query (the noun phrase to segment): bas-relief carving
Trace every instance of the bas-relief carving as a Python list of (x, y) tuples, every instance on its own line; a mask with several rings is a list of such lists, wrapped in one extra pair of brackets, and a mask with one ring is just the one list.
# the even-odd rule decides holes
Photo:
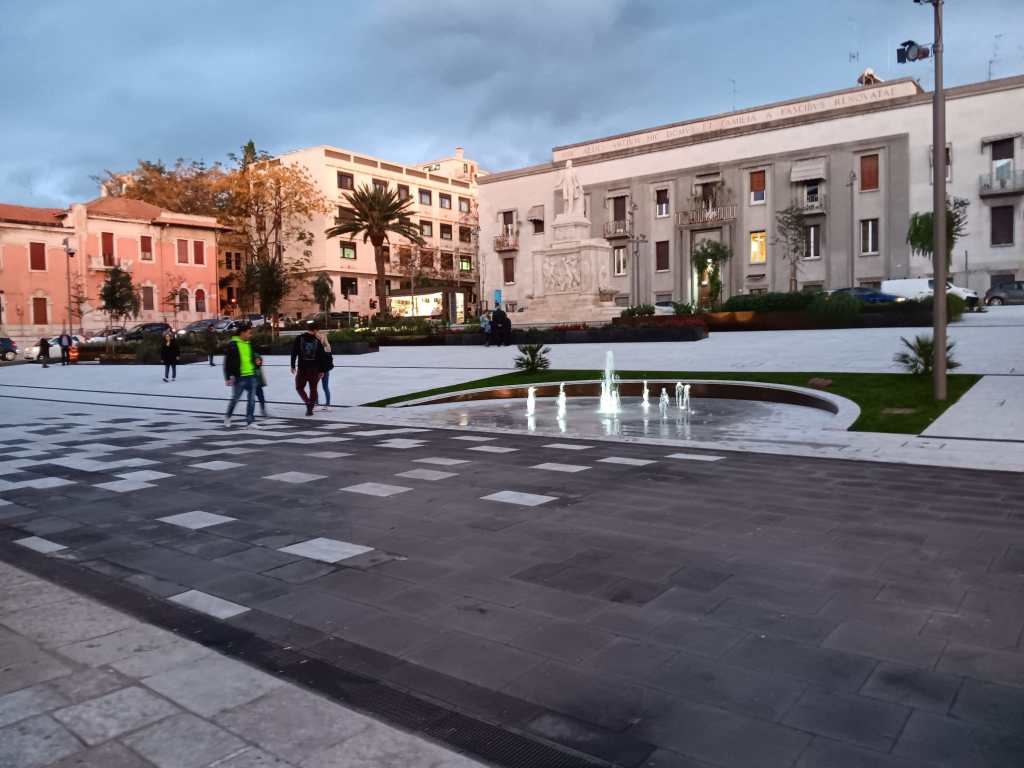
[(586, 276), (587, 266), (578, 253), (574, 254), (552, 255), (544, 257), (542, 267), (543, 281), (545, 293), (561, 293), (580, 292), (583, 288)]

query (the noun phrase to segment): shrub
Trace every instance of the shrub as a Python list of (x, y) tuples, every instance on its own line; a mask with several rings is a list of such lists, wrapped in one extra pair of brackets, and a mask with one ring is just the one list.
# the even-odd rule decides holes
[(798, 311), (805, 310), (814, 298), (813, 294), (776, 292), (757, 295), (740, 295), (731, 297), (720, 307), (724, 311), (756, 311), (761, 312), (784, 311)]
[(639, 304), (641, 305), (631, 306), (623, 309), (620, 316), (625, 318), (644, 317), (650, 317), (655, 315), (655, 307), (651, 304)]
[(830, 294), (821, 293), (812, 295), (808, 308), (808, 313), (820, 324), (831, 327), (840, 327), (851, 326), (856, 324), (863, 305), (862, 301), (851, 295), (842, 293)]
[(546, 355), (551, 352), (550, 348), (538, 343), (539, 344), (520, 344), (517, 348), (520, 354), (514, 361), (515, 368), (529, 373), (538, 372), (550, 368), (550, 361)]
[[(947, 321), (954, 321), (959, 320), (966, 308), (966, 303), (961, 297), (947, 293)], [(933, 306), (933, 298), (929, 296), (915, 303), (919, 306), (924, 308), (930, 313)], [(904, 302), (908, 304), (913, 302)]]
[(136, 361), (140, 363), (152, 363), (161, 361), (161, 347), (163, 343), (162, 336), (153, 335), (151, 336), (146, 336), (134, 346), (134, 352)]
[(694, 314), (694, 308), (690, 303), (673, 301), (672, 304), (675, 316), (690, 316)]
[[(935, 349), (934, 340), (931, 335), (922, 334), (915, 337), (912, 342), (903, 337), (901, 339), (905, 349), (895, 354), (893, 359), (910, 373), (917, 375), (927, 375), (931, 373), (934, 367)], [(952, 352), (955, 346), (955, 342), (949, 341), (946, 346), (947, 354), (946, 370), (958, 368), (961, 364), (953, 359)]]

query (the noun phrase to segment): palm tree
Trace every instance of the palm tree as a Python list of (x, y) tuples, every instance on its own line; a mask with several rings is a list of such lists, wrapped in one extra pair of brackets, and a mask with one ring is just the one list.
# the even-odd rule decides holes
[(384, 244), (389, 242), (389, 234), (401, 236), (420, 246), (426, 244), (418, 227), (410, 219), (412, 199), (400, 199), (397, 191), (364, 184), (357, 189), (345, 195), (349, 208), (345, 215), (339, 218), (336, 225), (326, 230), (326, 237), (361, 237), (365, 244), (368, 240), (374, 248), (376, 271), (376, 292), (380, 312), (388, 314), (386, 291)]

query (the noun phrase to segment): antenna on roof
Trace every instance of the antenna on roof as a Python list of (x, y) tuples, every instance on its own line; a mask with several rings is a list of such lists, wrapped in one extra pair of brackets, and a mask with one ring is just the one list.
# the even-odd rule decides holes
[(736, 111), (736, 80), (733, 78), (729, 78), (731, 84), (732, 102), (732, 111)]
[(994, 35), (993, 39), (992, 56), (988, 61), (987, 74), (987, 79), (990, 80), (993, 78), (993, 66), (998, 59), (998, 48), (1000, 39), (1003, 37), (1003, 33), (999, 33)]

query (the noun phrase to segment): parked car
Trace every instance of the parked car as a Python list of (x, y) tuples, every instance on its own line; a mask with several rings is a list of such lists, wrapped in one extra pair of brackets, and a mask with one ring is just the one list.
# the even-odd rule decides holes
[(903, 302), (908, 301), (906, 297), (883, 292), (870, 288), (857, 286), (857, 287), (842, 288), (831, 291), (831, 294), (844, 294), (853, 296), (867, 303), (886, 303)]
[[(920, 300), (933, 295), (934, 287), (934, 280), (930, 278), (905, 278), (905, 279), (882, 280), (881, 290), (885, 293), (904, 297), (908, 299)], [(978, 302), (978, 295), (975, 291), (955, 285), (947, 281), (946, 288), (947, 293), (958, 296), (966, 302), (968, 306), (975, 306)]]
[(10, 337), (0, 337), (0, 358), (7, 361), (12, 361), (16, 359), (18, 351), (17, 344)]
[(242, 326), (249, 323), (248, 319), (240, 318), (238, 319), (226, 319), (219, 321), (213, 326), (215, 331), (219, 334), (232, 334), (237, 333)]
[(126, 329), (122, 326), (114, 326), (112, 327), (108, 327), (91, 336), (87, 336), (86, 341), (90, 343), (95, 342), (104, 342), (115, 338), (119, 335), (124, 334)]
[(320, 312), (302, 319), (301, 324), (307, 326), (315, 323), (321, 328), (334, 329), (358, 325), (359, 316), (358, 312)]
[(116, 336), (116, 341), (140, 341), (147, 336), (159, 336), (172, 329), (169, 324), (161, 322), (151, 322), (138, 324), (126, 332)]
[[(48, 357), (50, 359), (60, 359), (61, 355), (61, 350), (59, 344), (59, 336), (54, 336), (49, 339), (50, 347)], [(24, 359), (29, 360), (35, 360), (40, 358), (40, 351), (38, 342), (31, 346), (27, 347), (24, 354)], [(71, 335), (73, 345), (77, 345), (81, 343), (81, 339), (76, 335)]]
[(985, 295), (985, 303), (989, 305), (1018, 304), (1024, 304), (1024, 281), (1015, 281), (990, 288)]
[(214, 318), (212, 319), (203, 319), (190, 323), (183, 328), (177, 331), (177, 336), (182, 337), (195, 339), (197, 337), (201, 337), (205, 336), (207, 329), (211, 326), (216, 326), (221, 320)]
[(248, 321), (254, 328), (268, 326), (271, 324), (269, 319), (261, 314), (246, 314), (241, 319)]

